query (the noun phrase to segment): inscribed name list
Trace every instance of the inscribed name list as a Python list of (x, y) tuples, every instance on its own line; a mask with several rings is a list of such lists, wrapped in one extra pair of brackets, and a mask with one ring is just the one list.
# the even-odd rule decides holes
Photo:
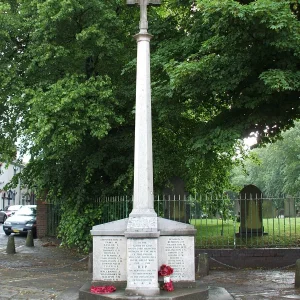
[(195, 267), (194, 256), (195, 258), (194, 249), (194, 236), (159, 236), (159, 254), (160, 252), (159, 261), (159, 266), (165, 264), (170, 266), (175, 270), (171, 276), (173, 281), (195, 281)]
[(106, 281), (126, 281), (126, 239), (123, 237), (115, 237), (112, 236), (108, 237), (94, 237), (94, 243), (93, 248), (94, 250), (93, 261), (94, 266), (93, 271), (93, 280)]

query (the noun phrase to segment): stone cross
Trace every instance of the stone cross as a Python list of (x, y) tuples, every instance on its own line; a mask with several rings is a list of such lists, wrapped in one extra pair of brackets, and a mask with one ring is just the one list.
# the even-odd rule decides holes
[(150, 61), (150, 41), (152, 36), (147, 31), (148, 27), (147, 16), (147, 6), (150, 4), (160, 4), (160, 0), (127, 0), (127, 4), (140, 4), (140, 21), (139, 26), (140, 32), (135, 37), (137, 44), (137, 61), (136, 84), (135, 128), (134, 169), (134, 180), (133, 209), (129, 216), (126, 230), (124, 234), (127, 239), (127, 286), (125, 292), (127, 296), (151, 296), (158, 295), (160, 291), (158, 284), (158, 238), (160, 234), (158, 227), (157, 215), (154, 209), (153, 180), (152, 137), (151, 98)]
[(140, 32), (134, 36), (137, 43), (137, 64), (136, 99), (135, 136), (134, 169), (134, 183), (133, 210), (130, 215), (128, 229), (135, 227), (135, 219), (132, 217), (143, 217), (138, 222), (150, 224), (146, 226), (140, 224), (139, 227), (144, 227), (145, 230), (151, 230), (156, 227), (156, 220), (147, 219), (147, 217), (157, 217), (154, 209), (153, 186), (153, 173), (152, 150), (152, 135), (151, 100), (150, 60), (150, 40), (152, 36), (147, 31), (148, 27), (147, 16), (147, 6), (151, 4), (160, 4), (160, 0), (127, 0), (127, 4), (136, 4), (140, 5)]
[[(158, 273), (159, 265), (170, 263), (174, 270), (173, 280), (177, 278), (180, 287), (189, 288), (195, 286), (194, 237), (196, 231), (193, 226), (157, 217), (154, 207), (153, 184), (152, 139), (151, 94), (150, 65), (150, 41), (152, 36), (147, 31), (147, 6), (151, 4), (160, 4), (160, 0), (127, 0), (127, 4), (139, 4), (141, 13), (140, 26), (140, 32), (134, 36), (137, 43), (136, 99), (135, 116), (134, 180), (133, 209), (128, 218), (95, 226), (91, 232), (93, 236), (93, 284), (102, 286), (113, 283), (122, 288), (126, 281), (127, 287), (117, 295), (117, 299), (202, 299), (207, 298), (207, 290), (193, 290), (189, 293), (185, 290), (176, 297), (164, 295), (160, 298), (160, 293)], [(89, 293), (83, 299), (90, 296), (90, 288), (79, 294)]]
[(140, 5), (140, 24), (139, 29), (140, 27), (140, 33), (147, 33), (148, 26), (147, 15), (147, 6), (151, 4), (154, 5), (160, 5), (161, 1), (159, 0), (127, 0), (127, 4), (129, 5), (133, 5), (136, 4)]

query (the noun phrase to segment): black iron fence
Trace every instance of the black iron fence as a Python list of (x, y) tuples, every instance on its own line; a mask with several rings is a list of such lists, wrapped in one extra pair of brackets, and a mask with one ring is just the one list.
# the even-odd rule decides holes
[[(254, 247), (297, 247), (300, 242), (300, 197), (285, 196), (275, 197), (268, 197), (256, 194), (254, 197), (240, 194), (235, 198), (225, 194), (221, 196), (208, 195), (193, 197), (191, 196), (182, 198), (173, 196), (155, 197), (154, 206), (157, 215), (171, 220), (188, 223), (194, 225), (197, 230), (195, 242), (197, 247), (202, 248), (231, 248)], [(131, 197), (108, 197), (102, 200), (98, 199), (97, 202), (102, 208), (102, 217), (99, 223), (104, 223), (128, 217), (133, 207), (133, 202)]]
[(48, 204), (47, 207), (47, 227), (46, 232), (47, 236), (56, 237), (58, 234), (58, 227), (60, 219), (60, 210), (58, 205), (54, 204)]
[[(211, 195), (182, 197), (170, 196), (156, 197), (154, 201), (154, 207), (158, 216), (172, 220), (192, 224), (198, 230), (195, 239), (196, 247), (201, 248), (211, 248), (276, 247), (295, 247), (299, 246), (300, 240), (300, 197), (294, 196), (267, 197), (259, 194), (249, 196), (245, 194), (235, 195), (224, 194), (220, 196)], [(113, 197), (99, 198), (94, 200), (95, 206), (101, 206), (102, 216), (99, 224), (110, 222), (128, 217), (133, 207), (132, 197), (123, 197)], [(57, 207), (53, 205), (49, 206), (48, 219), (48, 235), (55, 235), (59, 221), (59, 211)]]

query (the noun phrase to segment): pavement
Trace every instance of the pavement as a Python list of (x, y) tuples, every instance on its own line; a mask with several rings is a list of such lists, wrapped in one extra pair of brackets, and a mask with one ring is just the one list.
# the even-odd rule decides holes
[(6, 254), (6, 248), (0, 249), (0, 300), (12, 299), (16, 300), (23, 299), (31, 300), (32, 299), (39, 299), (74, 300), (78, 299), (79, 290), (86, 281), (91, 280), (92, 276), (88, 271), (88, 256), (84, 255), (59, 247), (58, 241), (51, 239), (34, 239), (34, 247), (26, 247), (25, 243), (16, 247), (16, 254)]
[[(236, 270), (225, 270), (227, 271), (210, 270), (209, 275), (204, 277), (200, 280), (202, 284), (206, 284), (210, 287), (222, 287), (228, 291), (234, 300), (240, 300), (283, 299), (300, 299), (300, 289), (295, 288), (295, 270), (285, 270), (281, 269), (265, 270), (260, 269), (252, 270)], [(217, 298), (213, 300), (221, 300)]]
[[(16, 254), (6, 254), (6, 248), (0, 248), (0, 300), (12, 299), (16, 300), (23, 299), (29, 300), (34, 299), (47, 300), (45, 299), (66, 300), (78, 300), (79, 290), (85, 283), (91, 281), (92, 275), (88, 271), (88, 256), (69, 250), (61, 248), (57, 240), (41, 239), (34, 239), (34, 247), (26, 247), (25, 244), (16, 246)], [(300, 299), (300, 289), (296, 289), (294, 285), (295, 277), (295, 271), (291, 265), (289, 269), (284, 268), (269, 270), (244, 270), (235, 269), (229, 270), (210, 270), (208, 276), (197, 278), (199, 285), (210, 287), (209, 300), (233, 299), (240, 300), (273, 299)], [(225, 296), (222, 299), (220, 295)]]

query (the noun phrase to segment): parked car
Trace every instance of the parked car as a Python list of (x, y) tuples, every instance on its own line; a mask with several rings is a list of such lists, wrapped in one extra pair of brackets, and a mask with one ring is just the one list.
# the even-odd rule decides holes
[(3, 211), (2, 209), (0, 212), (0, 222), (3, 223), (4, 223), (6, 219), (12, 215), (22, 207), (22, 205), (12, 205), (10, 206), (6, 206)]
[(25, 205), (20, 209), (12, 216), (5, 221), (3, 225), (3, 231), (4, 231), (6, 235), (10, 235), (12, 233), (23, 234), (27, 234), (28, 230), (32, 230), (33, 236), (35, 237), (37, 232), (36, 229), (36, 220), (37, 206), (35, 205)]

